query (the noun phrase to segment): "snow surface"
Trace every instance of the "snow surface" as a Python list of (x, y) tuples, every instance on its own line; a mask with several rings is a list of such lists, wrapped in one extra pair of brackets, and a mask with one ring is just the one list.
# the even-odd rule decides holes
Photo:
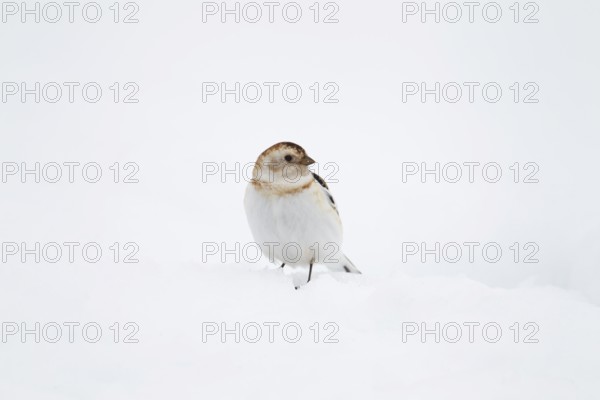
[[(0, 77), (7, 82), (98, 82), (106, 92), (101, 102), (43, 103), (12, 101), (0, 104), (0, 162), (32, 163), (97, 162), (103, 167), (103, 179), (95, 185), (84, 182), (22, 183), (18, 177), (0, 185), (0, 242), (99, 242), (105, 255), (101, 263), (20, 263), (18, 255), (0, 266), (0, 323), (99, 323), (104, 335), (95, 345), (76, 335), (75, 342), (39, 343), (13, 335), (0, 342), (0, 400), (251, 398), (256, 399), (599, 399), (600, 387), (600, 233), (598, 155), (600, 149), (598, 20), (600, 1), (539, 1), (539, 24), (514, 23), (509, 9), (515, 0), (501, 0), (504, 18), (496, 24), (478, 22), (421, 24), (418, 16), (402, 25), (402, 2), (395, 0), (340, 0), (340, 24), (314, 24), (307, 9), (315, 1), (302, 1), (306, 14), (301, 23), (221, 23), (218, 16), (203, 25), (200, 0), (140, 1), (139, 24), (114, 24), (104, 2), (105, 19), (98, 23), (21, 24), (18, 14), (0, 28)], [(220, 264), (219, 254), (203, 261), (202, 243), (246, 244), (252, 241), (242, 203), (246, 182), (232, 175), (201, 178), (204, 163), (232, 168), (250, 163), (268, 146), (284, 140), (300, 143), (319, 164), (334, 163), (340, 168), (330, 185), (344, 224), (344, 251), (363, 272), (362, 276), (317, 272), (312, 283), (295, 292), (290, 275), (265, 262)], [(505, 255), (499, 263), (439, 262), (401, 261), (401, 242), (460, 242), (501, 243)], [(501, 102), (402, 102), (402, 82), (498, 82), (506, 91)], [(505, 174), (500, 182), (421, 183), (418, 178), (402, 184), (400, 163), (499, 162)], [(202, 102), (202, 83), (298, 82), (306, 92), (300, 102)], [(303, 339), (293, 345), (277, 335), (274, 343), (221, 342), (215, 335), (202, 342), (203, 323), (299, 323)], [(422, 341), (415, 335), (402, 340), (403, 322), (435, 324), (498, 323), (504, 332), (499, 343), (486, 343), (478, 329), (473, 344), (465, 336), (457, 343)], [(110, 264), (110, 244), (137, 242), (140, 264)], [(114, 104), (108, 87), (115, 82), (139, 84), (138, 104)], [(508, 168), (516, 162), (539, 164), (538, 184), (514, 184)], [(539, 264), (513, 263), (509, 248), (514, 242), (539, 244)], [(539, 84), (538, 104), (513, 103), (509, 88), (514, 82)], [(315, 82), (339, 84), (339, 104), (313, 103), (310, 88)], [(109, 165), (139, 164), (138, 184), (113, 184)], [(316, 322), (338, 324), (337, 343), (315, 343), (310, 328)], [(138, 323), (137, 344), (112, 341), (113, 323)], [(524, 343), (526, 323), (537, 323), (536, 343)], [(521, 324), (519, 343), (513, 341), (514, 322)]]
[[(0, 313), (4, 321), (97, 322), (103, 327), (103, 338), (96, 344), (87, 343), (76, 332), (75, 343), (34, 343), (32, 337), (22, 344), (16, 335), (0, 346), (0, 391), (6, 399), (111, 399), (228, 398), (302, 399), (309, 398), (355, 399), (365, 398), (392, 399), (594, 399), (600, 389), (600, 311), (571, 292), (553, 287), (492, 288), (464, 277), (414, 277), (398, 272), (380, 276), (316, 273), (312, 283), (295, 292), (289, 274), (273, 267), (237, 265), (156, 265), (118, 267), (107, 265), (79, 268), (45, 269), (37, 267), (3, 270), (0, 282)], [(473, 344), (468, 341), (466, 329), (458, 343), (436, 342), (431, 334), (423, 344), (417, 335), (402, 340), (402, 322), (433, 323), (497, 322), (504, 331), (498, 343), (488, 343), (476, 328)], [(235, 323), (297, 322), (304, 332), (297, 343), (287, 343), (276, 327), (273, 344), (268, 340), (266, 327), (259, 343), (236, 342), (231, 334), (223, 344), (217, 335), (202, 340), (202, 322), (226, 322), (231, 330)], [(116, 321), (139, 324), (138, 344), (113, 343), (107, 327)], [(510, 327), (514, 322), (538, 324), (536, 343), (514, 343)], [(314, 343), (313, 331), (308, 328), (316, 322), (338, 324), (337, 343)]]

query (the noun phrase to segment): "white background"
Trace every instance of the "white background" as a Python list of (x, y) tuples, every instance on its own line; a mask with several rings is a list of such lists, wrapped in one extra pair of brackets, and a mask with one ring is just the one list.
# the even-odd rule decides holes
[[(202, 2), (140, 2), (137, 24), (113, 23), (110, 2), (99, 2), (104, 13), (98, 24), (87, 23), (77, 8), (74, 22), (19, 21), (20, 13), (0, 23), (0, 81), (20, 83), (99, 82), (104, 97), (96, 104), (86, 102), (77, 90), (74, 104), (64, 98), (56, 104), (13, 96), (0, 104), (0, 163), (98, 162), (103, 168), (102, 181), (90, 185), (77, 174), (75, 183), (22, 182), (17, 174), (0, 183), (0, 242), (100, 242), (105, 254), (100, 262), (22, 262), (17, 255), (0, 264), (0, 323), (97, 322), (105, 331), (99, 344), (63, 338), (57, 345), (17, 335), (0, 344), (0, 395), (25, 399), (186, 398), (199, 395), (221, 398), (364, 398), (591, 398), (598, 390), (599, 277), (600, 237), (597, 184), (599, 57), (597, 49), (599, 5), (590, 1), (539, 1), (538, 24), (513, 23), (512, 1), (498, 1), (504, 13), (499, 23), (487, 23), (478, 7), (470, 24), (464, 6), (462, 20), (455, 24), (412, 16), (403, 24), (401, 1), (339, 2), (338, 24), (313, 23), (312, 2), (300, 1), (304, 16), (297, 24), (287, 23), (278, 9), (273, 22), (221, 22), (219, 14), (202, 21)], [(320, 164), (335, 163), (340, 169), (331, 185), (345, 228), (344, 251), (364, 273), (358, 277), (319, 272), (309, 286), (294, 292), (290, 277), (267, 262), (202, 257), (203, 243), (247, 244), (252, 241), (243, 210), (244, 177), (202, 177), (203, 165), (214, 163), (230, 168), (252, 162), (265, 148), (279, 141), (296, 141)], [(303, 340), (293, 345), (282, 339), (235, 343), (232, 336), (202, 341), (202, 322), (247, 322), (296, 322), (303, 327)], [(475, 262), (421, 262), (417, 255), (402, 261), (402, 243), (499, 242), (504, 252), (499, 263), (486, 263), (479, 252)], [(487, 183), (479, 172), (474, 183), (421, 182), (417, 175), (402, 183), (402, 163), (500, 163), (504, 173), (498, 184)], [(202, 83), (297, 82), (304, 88), (301, 101), (291, 104), (278, 95), (272, 104), (265, 97), (256, 104), (202, 97)], [(435, 103), (430, 95), (423, 104), (417, 95), (402, 102), (402, 83), (497, 82), (504, 90), (500, 102), (488, 103), (477, 90), (475, 102)], [(471, 344), (465, 336), (456, 344), (415, 336), (402, 343), (402, 322), (448, 323), (497, 322), (503, 329), (502, 340), (492, 345), (479, 336)], [(108, 248), (113, 242), (139, 244), (138, 264), (113, 263)], [(118, 321), (138, 323), (138, 344), (113, 343), (109, 326)], [(109, 85), (134, 81), (140, 87), (137, 104), (114, 103)], [(340, 87), (337, 104), (314, 103), (309, 85), (334, 81)], [(514, 183), (509, 168), (514, 162), (539, 164), (538, 184)], [(540, 88), (535, 104), (514, 103), (509, 85), (535, 82)], [(137, 184), (112, 183), (112, 163), (140, 165)], [(537, 323), (539, 344), (513, 343), (513, 323)], [(515, 263), (509, 245), (537, 243), (539, 264)], [(311, 324), (337, 323), (337, 344), (313, 343)]]

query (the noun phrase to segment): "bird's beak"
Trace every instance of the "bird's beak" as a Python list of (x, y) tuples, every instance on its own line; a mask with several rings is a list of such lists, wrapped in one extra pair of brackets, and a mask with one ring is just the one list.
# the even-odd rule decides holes
[(311, 158), (309, 156), (305, 155), (300, 161), (300, 164), (308, 166), (309, 165), (311, 165), (315, 163), (315, 161)]

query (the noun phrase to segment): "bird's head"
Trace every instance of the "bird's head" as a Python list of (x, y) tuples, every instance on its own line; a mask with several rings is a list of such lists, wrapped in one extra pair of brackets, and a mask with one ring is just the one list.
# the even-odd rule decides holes
[(288, 142), (282, 142), (274, 145), (265, 150), (258, 158), (253, 173), (253, 179), (265, 183), (285, 184), (286, 183), (297, 183), (305, 177), (312, 176), (308, 166), (316, 163), (313, 159), (307, 155), (305, 150), (300, 146), (294, 143)]

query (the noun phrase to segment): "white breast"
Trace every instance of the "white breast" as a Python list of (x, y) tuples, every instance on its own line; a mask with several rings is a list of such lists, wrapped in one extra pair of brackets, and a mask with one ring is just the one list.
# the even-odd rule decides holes
[(260, 246), (267, 257), (273, 262), (280, 262), (289, 265), (307, 265), (312, 262), (319, 263), (341, 256), (342, 234), (342, 226), (339, 216), (329, 202), (326, 194), (317, 182), (313, 182), (308, 188), (291, 194), (273, 194), (264, 189), (258, 190), (251, 182), (247, 188), (244, 203), (249, 224), (255, 240)]

